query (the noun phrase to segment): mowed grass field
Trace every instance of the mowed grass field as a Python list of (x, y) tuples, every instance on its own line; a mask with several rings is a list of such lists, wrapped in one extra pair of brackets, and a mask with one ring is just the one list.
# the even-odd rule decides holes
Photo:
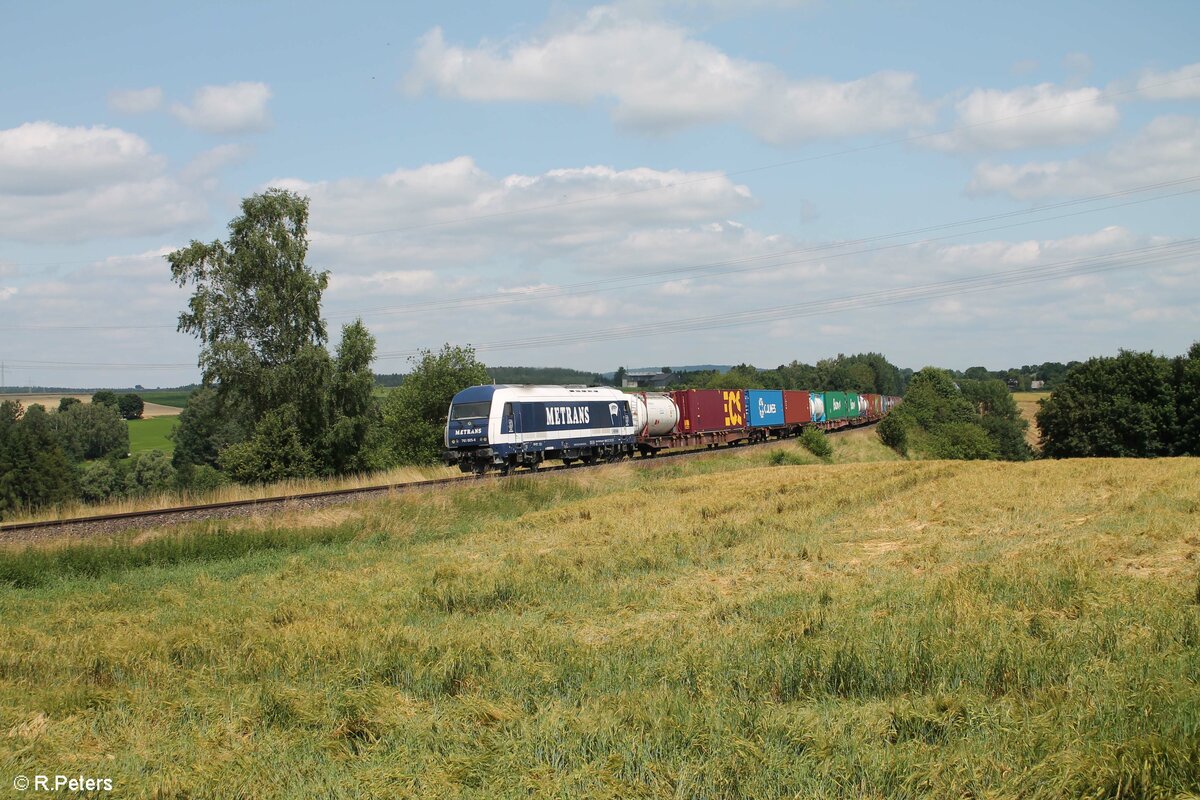
[(130, 452), (135, 453), (150, 450), (161, 450), (169, 454), (173, 452), (174, 442), (168, 437), (178, 424), (179, 420), (178, 416), (162, 416), (128, 421), (130, 440)]
[(839, 441), (834, 465), (772, 465), (771, 448), (724, 452), (705, 459), (575, 471), (528, 480), (483, 480), (449, 490), (283, 517), (212, 522), (100, 544), (0, 550), (0, 774), (58, 773), (113, 778), (115, 797), (1177, 797), (1200, 788), (1200, 586), (1200, 462), (1194, 459), (1003, 463), (911, 462), (844, 463), (847, 458), (889, 457), (865, 431)]

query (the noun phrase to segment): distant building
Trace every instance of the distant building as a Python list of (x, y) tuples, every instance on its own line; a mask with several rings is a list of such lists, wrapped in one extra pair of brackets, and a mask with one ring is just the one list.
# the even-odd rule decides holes
[(1020, 387), (1020, 383), (1019, 379), (1015, 378), (1008, 378), (1006, 382), (1009, 390), (1014, 392), (1019, 391)]
[(666, 388), (674, 376), (673, 373), (655, 372), (627, 372), (622, 381), (622, 388)]
[(1044, 388), (1045, 382), (1041, 380), (1032, 380), (1030, 384), (1030, 390), (1040, 390)]

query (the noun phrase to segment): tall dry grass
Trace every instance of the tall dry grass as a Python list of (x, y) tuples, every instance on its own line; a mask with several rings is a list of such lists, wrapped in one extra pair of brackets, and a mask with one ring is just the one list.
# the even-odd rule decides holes
[[(0, 569), (35, 576), (0, 589), (0, 771), (6, 776), (44, 770), (113, 777), (120, 796), (387, 797), (1177, 797), (1200, 786), (1200, 618), (1197, 571), (1200, 464), (1197, 460), (775, 464), (774, 452), (810, 454), (786, 442), (777, 448), (731, 450), (704, 459), (563, 473), (536, 481), (492, 481), (350, 507), (338, 515), (200, 525), (149, 539), (0, 553)], [(867, 438), (849, 447), (875, 452)]]

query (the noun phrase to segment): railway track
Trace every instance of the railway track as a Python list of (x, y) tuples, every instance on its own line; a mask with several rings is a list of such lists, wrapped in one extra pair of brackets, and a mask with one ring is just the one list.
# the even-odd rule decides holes
[[(285, 510), (311, 510), (346, 503), (373, 496), (432, 489), (441, 486), (472, 483), (477, 481), (533, 477), (563, 471), (600, 468), (613, 464), (597, 464), (590, 467), (579, 465), (541, 467), (537, 470), (517, 472), (503, 478), (497, 475), (474, 476), (470, 475), (372, 486), (299, 493), (262, 498), (75, 517), (65, 519), (5, 524), (0, 522), (0, 543), (30, 542), (68, 537), (83, 538), (128, 530), (197, 521), (247, 516), (266, 511)], [(661, 453), (652, 457), (636, 457), (619, 463), (652, 464), (666, 459), (694, 457), (730, 449), (698, 448)], [(871, 427), (876, 423), (850, 426), (826, 432), (829, 436)], [(769, 439), (756, 443), (740, 443), (731, 447), (747, 448), (779, 443), (786, 440)]]

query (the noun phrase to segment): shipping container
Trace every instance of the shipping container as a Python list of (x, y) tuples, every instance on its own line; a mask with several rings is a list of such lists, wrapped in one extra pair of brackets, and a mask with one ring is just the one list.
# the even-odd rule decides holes
[(746, 390), (745, 395), (748, 424), (752, 427), (779, 427), (784, 425), (784, 407), (783, 392), (779, 390)]
[(787, 390), (782, 392), (783, 400), (784, 423), (790, 426), (803, 424), (813, 421), (812, 410), (810, 402), (810, 393), (806, 391), (799, 391)]
[(846, 416), (849, 418), (855, 418), (861, 415), (860, 400), (860, 396), (856, 393), (850, 392), (846, 394), (847, 412)]
[(831, 421), (845, 419), (848, 415), (848, 406), (846, 393), (842, 392), (829, 391), (824, 393), (824, 407), (826, 420)]
[(680, 416), (677, 432), (684, 434), (725, 430), (740, 430), (746, 428), (746, 416), (745, 393), (742, 389), (726, 390), (689, 389), (672, 392), (676, 406), (679, 408)]

